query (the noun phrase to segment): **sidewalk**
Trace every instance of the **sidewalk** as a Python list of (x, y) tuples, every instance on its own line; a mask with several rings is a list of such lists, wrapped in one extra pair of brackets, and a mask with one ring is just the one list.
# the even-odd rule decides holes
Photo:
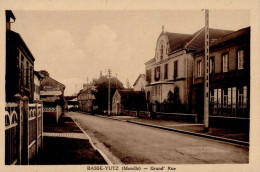
[(122, 120), (122, 121), (134, 123), (142, 125), (150, 126), (158, 128), (167, 129), (173, 129), (173, 130), (182, 132), (182, 131), (195, 135), (208, 136), (213, 138), (216, 137), (221, 137), (217, 140), (221, 140), (221, 138), (225, 139), (235, 140), (235, 141), (248, 143), (249, 141), (249, 132), (245, 132), (234, 130), (222, 128), (209, 128), (209, 132), (204, 132), (204, 125), (202, 124), (194, 123), (190, 123), (178, 121), (169, 120), (149, 119), (145, 119), (136, 117), (128, 116), (110, 116), (110, 117), (103, 115), (98, 115), (101, 116), (118, 120)]
[(103, 157), (102, 157), (98, 151), (93, 148), (89, 141), (87, 137), (80, 129), (70, 117), (62, 116), (58, 124), (49, 124), (46, 126), (44, 128), (43, 150), (39, 154), (39, 155), (34, 158), (30, 161), (30, 164), (36, 165), (48, 165), (81, 164), (107, 164)]

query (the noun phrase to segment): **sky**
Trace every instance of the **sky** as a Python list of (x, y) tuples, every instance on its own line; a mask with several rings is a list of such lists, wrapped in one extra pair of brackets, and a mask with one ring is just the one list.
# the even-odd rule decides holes
[[(192, 34), (203, 27), (205, 22), (204, 11), (200, 10), (141, 10), (131, 11), (127, 10), (93, 11), (32, 11), (26, 10), (20, 11), (12, 10), (17, 20), (11, 25), (11, 30), (19, 33), (29, 48), (35, 58), (35, 71), (47, 70), (51, 77), (62, 83), (66, 86), (65, 95), (71, 95), (83, 88), (83, 83), (91, 82), (93, 78), (98, 78), (101, 70), (103, 75), (106, 75), (109, 68), (112, 70), (112, 76), (116, 76), (126, 87), (127, 78), (132, 86), (139, 74), (145, 73), (145, 67), (144, 63), (154, 57), (156, 41), (162, 30), (162, 25), (164, 25), (165, 31), (171, 32)], [(209, 26), (212, 28), (232, 30), (236, 30), (250, 26), (250, 10), (232, 10), (209, 10)]]

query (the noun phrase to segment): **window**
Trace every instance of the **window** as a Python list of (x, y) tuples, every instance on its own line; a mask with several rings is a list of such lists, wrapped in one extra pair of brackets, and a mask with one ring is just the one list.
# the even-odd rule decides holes
[(26, 65), (26, 88), (29, 88), (29, 81), (30, 75), (29, 66), (29, 62), (27, 62)]
[(228, 54), (225, 54), (221, 57), (223, 57), (223, 67), (222, 65), (223, 69), (223, 72), (228, 72)]
[(151, 81), (151, 70), (146, 70), (146, 80), (148, 83), (149, 85)]
[(238, 88), (238, 107), (241, 108), (247, 108), (247, 86), (245, 86), (241, 88)]
[(202, 61), (198, 61), (197, 64), (197, 76), (199, 77), (203, 76), (202, 75), (201, 71)]
[(21, 86), (25, 85), (24, 84), (24, 57), (22, 54), (21, 61)]
[(173, 74), (174, 78), (175, 79), (176, 79), (178, 75), (178, 61), (174, 61), (174, 76)]
[(237, 52), (238, 64), (238, 69), (244, 69), (244, 50), (240, 50)]
[(210, 60), (210, 64), (209, 68), (210, 74), (214, 73), (215, 68), (214, 57), (211, 57)]
[(155, 68), (154, 73), (154, 77), (155, 81), (159, 81), (160, 79), (160, 66), (159, 66)]
[(157, 95), (157, 86), (155, 86), (155, 95)]
[(163, 44), (161, 45), (160, 54), (160, 58), (163, 59)]
[(228, 104), (228, 93), (227, 89), (224, 89), (223, 92), (223, 107), (226, 108)]
[(164, 79), (168, 79), (168, 64), (165, 64), (164, 73)]

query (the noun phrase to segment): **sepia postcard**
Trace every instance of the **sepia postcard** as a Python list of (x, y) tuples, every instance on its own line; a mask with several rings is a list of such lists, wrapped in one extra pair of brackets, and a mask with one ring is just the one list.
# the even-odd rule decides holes
[(86, 1), (74, 0), (37, 2), (28, 0), (24, 2), (12, 1), (1, 2), (0, 76), (1, 110), (3, 115), (0, 121), (1, 138), (0, 146), (2, 171), (156, 171), (255, 171), (260, 170), (258, 99), (259, 67), (259, 2), (255, 0), (247, 1), (226, 1), (210, 2), (203, 0), (177, 1)]

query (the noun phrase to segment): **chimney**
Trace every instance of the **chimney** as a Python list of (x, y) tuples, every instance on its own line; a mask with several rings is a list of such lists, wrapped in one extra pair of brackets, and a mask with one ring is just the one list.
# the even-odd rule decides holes
[[(16, 18), (15, 17), (11, 10), (6, 10), (6, 30), (9, 31), (11, 30), (11, 23), (12, 23), (14, 23)], [(11, 22), (11, 19), (13, 19), (13, 21)]]

